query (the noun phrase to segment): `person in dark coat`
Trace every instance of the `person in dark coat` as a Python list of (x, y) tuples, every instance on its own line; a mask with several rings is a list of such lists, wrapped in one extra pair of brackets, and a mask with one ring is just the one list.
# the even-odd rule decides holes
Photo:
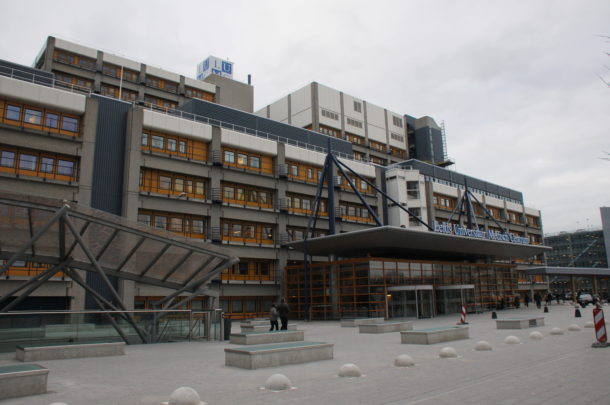
[(530, 300), (529, 294), (526, 293), (525, 295), (524, 302), (526, 307), (529, 308), (529, 304)]
[(270, 322), (271, 326), (270, 331), (277, 330), (275, 331), (279, 330), (278, 323), (278, 311), (275, 303), (272, 303), (272, 306), (270, 310)]
[(278, 306), (278, 311), (281, 322), (281, 330), (287, 330), (288, 322), (289, 307), (284, 298), (283, 299), (282, 297), (281, 302)]
[(538, 309), (542, 308), (541, 307), (541, 296), (537, 293), (535, 293), (534, 296), (534, 300)]

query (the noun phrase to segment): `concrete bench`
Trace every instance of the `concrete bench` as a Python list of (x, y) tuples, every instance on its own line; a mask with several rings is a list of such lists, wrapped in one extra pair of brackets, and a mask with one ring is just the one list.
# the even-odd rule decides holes
[(448, 327), (441, 327), (417, 330), (414, 330), (401, 332), (401, 343), (406, 344), (424, 344), (426, 345), (469, 338), (469, 326), (450, 326)]
[(297, 364), (333, 358), (333, 344), (322, 342), (293, 342), (279, 344), (250, 346), (235, 348), (225, 348), (225, 365), (230, 366), (247, 369), (254, 369), (292, 364)]
[(514, 318), (500, 319), (496, 319), (496, 323), (497, 329), (522, 329), (531, 327), (544, 326), (544, 317), (528, 317), (524, 318)]
[[(242, 333), (259, 332), (269, 331), (270, 327), (270, 323), (268, 320), (267, 323), (263, 325), (259, 325), (255, 324), (251, 325), (245, 324), (240, 324), (241, 330)], [(290, 330), (294, 330), (298, 329), (296, 324), (291, 324), (289, 323), (287, 327), (289, 331)]]
[(231, 334), (230, 337), (230, 343), (246, 345), (256, 345), (273, 343), (277, 343), (299, 341), (304, 341), (304, 331), (288, 330), (283, 331), (277, 331), (255, 332)]
[(384, 318), (343, 318), (345, 319), (341, 319), (340, 323), (341, 327), (356, 327), (363, 324), (371, 324), (382, 323), (385, 321)]
[(358, 325), (359, 333), (384, 333), (404, 331), (411, 330), (413, 329), (413, 321), (403, 321), (401, 322), (389, 322), (366, 324), (362, 324)]
[(22, 362), (33, 361), (92, 357), (124, 355), (125, 342), (108, 342), (106, 343), (100, 343), (54, 344), (33, 346), (17, 346), (16, 351), (16, 358)]
[(42, 394), (47, 392), (47, 379), (49, 370), (37, 364), (20, 364), (16, 365), (0, 366), (0, 399)]
[(248, 320), (244, 320), (240, 323), (240, 327), (242, 325), (246, 326), (261, 325), (270, 325), (270, 320), (268, 319), (246, 319)]

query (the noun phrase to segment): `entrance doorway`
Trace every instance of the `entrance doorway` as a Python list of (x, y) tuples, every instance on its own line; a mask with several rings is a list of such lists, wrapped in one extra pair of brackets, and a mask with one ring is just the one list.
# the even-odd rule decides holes
[(460, 313), (462, 305), (466, 306), (467, 310), (474, 304), (474, 285), (467, 284), (469, 285), (458, 285), (440, 286), (436, 288), (436, 295), (437, 309), (439, 314), (443, 314)]
[(395, 286), (387, 288), (388, 312), (388, 318), (406, 318), (410, 317), (421, 318), (430, 318), (435, 315), (434, 306), (434, 297), (432, 285), (419, 285), (417, 286)]

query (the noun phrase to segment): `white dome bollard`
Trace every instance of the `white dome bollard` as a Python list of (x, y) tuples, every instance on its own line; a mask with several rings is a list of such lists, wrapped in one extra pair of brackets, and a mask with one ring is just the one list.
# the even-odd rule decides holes
[(585, 321), (584, 327), (587, 328), (594, 328), (594, 322), (592, 321), (587, 321), (586, 323)]
[(505, 344), (519, 344), (521, 343), (519, 338), (518, 337), (513, 335), (510, 335), (506, 337), (504, 341)]
[(413, 358), (411, 356), (404, 354), (397, 356), (393, 364), (397, 367), (410, 367), (415, 365)]
[(342, 377), (359, 377), (363, 376), (358, 366), (352, 363), (349, 363), (342, 365), (339, 371), (339, 376)]
[(162, 403), (165, 405), (207, 405), (206, 403), (201, 401), (198, 393), (193, 388), (184, 386), (177, 389), (172, 393), (168, 402)]
[(443, 347), (439, 353), (439, 357), (442, 358), (455, 358), (457, 357), (457, 353), (455, 349), (451, 347)]
[(575, 324), (572, 324), (568, 326), (568, 331), (580, 331), (581, 329), (579, 325)]
[(281, 374), (274, 374), (267, 379), (265, 383), (265, 388), (269, 390), (276, 391), (280, 391), (287, 390), (292, 388), (292, 384), (290, 380), (285, 375)]
[(550, 334), (553, 335), (563, 335), (564, 333), (564, 332), (561, 328), (557, 327), (555, 327), (551, 329)]
[(475, 347), (475, 351), (491, 351), (492, 349), (492, 347), (490, 343), (486, 341), (480, 341), (476, 343)]
[(543, 339), (543, 335), (541, 332), (537, 331), (534, 331), (529, 334), (529, 338), (533, 340), (541, 340)]

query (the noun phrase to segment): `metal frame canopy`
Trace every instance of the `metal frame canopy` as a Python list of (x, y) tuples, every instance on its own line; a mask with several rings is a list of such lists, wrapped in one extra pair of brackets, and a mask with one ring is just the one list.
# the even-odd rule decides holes
[[(90, 293), (100, 309), (118, 311), (127, 309), (108, 277), (111, 276), (175, 290), (170, 294), (153, 304), (157, 307), (168, 310), (174, 309), (188, 302), (197, 295), (205, 293), (208, 282), (223, 270), (240, 261), (231, 250), (179, 236), (169, 232), (145, 227), (121, 217), (70, 202), (54, 199), (30, 196), (0, 191), (0, 258), (7, 261), (0, 269), (1, 277), (16, 260), (32, 261), (51, 265), (47, 269), (0, 297), (0, 312), (8, 312), (58, 272), (63, 272)], [(76, 269), (97, 273), (109, 289), (112, 299), (108, 299), (90, 287)], [(150, 340), (139, 333), (144, 342)], [(178, 300), (179, 295), (187, 295)]]
[(471, 259), (494, 258), (517, 258), (522, 259), (531, 257), (552, 249), (547, 246), (521, 244), (459, 236), (390, 226), (383, 226), (373, 228), (307, 239), (306, 241), (287, 242), (287, 246), (299, 251), (307, 250), (309, 255), (327, 256), (332, 254), (343, 257), (356, 257), (363, 256), (368, 254), (379, 257), (383, 256), (431, 259)]

